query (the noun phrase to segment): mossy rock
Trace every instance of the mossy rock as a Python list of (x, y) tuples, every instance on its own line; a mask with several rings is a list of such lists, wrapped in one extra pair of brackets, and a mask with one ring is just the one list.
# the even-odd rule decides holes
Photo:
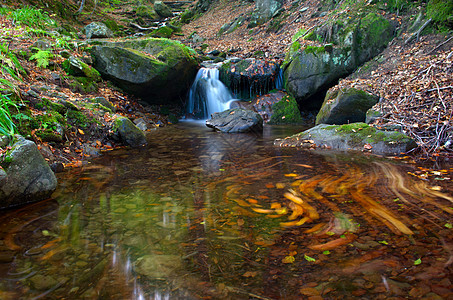
[(347, 89), (337, 90), (331, 92), (330, 90), (327, 94), (320, 110), (316, 118), (316, 124), (344, 124), (358, 122), (364, 122), (366, 118), (366, 112), (378, 102), (379, 98), (366, 92), (352, 88)]
[(178, 102), (185, 96), (196, 74), (198, 67), (197, 55), (195, 51), (176, 41), (162, 38), (147, 38), (138, 40), (124, 40), (116, 42), (101, 42), (91, 48), (91, 52), (95, 59), (94, 67), (107, 79), (112, 81), (125, 91), (134, 94), (150, 104), (166, 104)]
[(192, 10), (187, 9), (180, 15), (180, 19), (181, 23), (186, 24), (190, 23), (194, 17), (195, 15), (194, 11)]
[(146, 5), (140, 5), (134, 9), (135, 14), (139, 17), (148, 19), (155, 20), (159, 19), (159, 17), (155, 10), (150, 6)]
[(291, 96), (287, 95), (282, 99), (278, 102), (272, 105), (272, 114), (270, 119), (269, 124), (297, 124), (303, 122), (296, 100)]
[(116, 120), (115, 118), (113, 129), (117, 132), (121, 139), (124, 144), (133, 147), (140, 147), (147, 144), (146, 138), (143, 132), (133, 124), (134, 123), (127, 118), (121, 116), (117, 116)]
[(166, 26), (163, 26), (153, 31), (150, 35), (150, 36), (160, 38), (170, 38), (172, 35), (174, 31), (170, 27)]
[(390, 155), (396, 155), (410, 151), (417, 146), (414, 140), (402, 133), (397, 131), (382, 131), (368, 125), (367, 123), (355, 123), (340, 125), (334, 125), (320, 124), (308, 130), (284, 139), (278, 139), (274, 141), (274, 145), (284, 147), (294, 147), (311, 148), (315, 147), (339, 150), (347, 150), (370, 151), (375, 154)]
[(394, 29), (388, 20), (378, 14), (364, 10), (363, 12), (357, 11), (351, 18), (351, 14), (346, 14), (330, 21), (306, 34), (303, 39), (311, 39), (325, 42), (321, 45), (301, 47), (298, 39), (302, 36), (300, 31), (293, 38), (293, 42), (288, 51), (283, 64), (285, 83), (288, 92), (294, 96), (300, 105), (315, 106), (315, 103), (306, 103), (305, 101), (341, 78), (350, 74), (361, 65), (383, 51), (394, 35)]

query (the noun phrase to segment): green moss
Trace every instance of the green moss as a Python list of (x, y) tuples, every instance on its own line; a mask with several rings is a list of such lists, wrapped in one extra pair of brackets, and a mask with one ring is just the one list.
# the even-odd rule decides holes
[(187, 9), (187, 10), (183, 12), (180, 16), (180, 19), (182, 23), (187, 24), (193, 19), (195, 15), (194, 11)]
[(81, 112), (72, 110), (69, 110), (66, 114), (67, 119), (70, 124), (79, 127), (83, 128), (87, 128), (89, 124), (89, 120), (87, 116)]
[(303, 122), (296, 100), (292, 96), (287, 95), (278, 102), (273, 105), (272, 108), (273, 113), (269, 122), (269, 124), (295, 124)]
[(91, 79), (87, 77), (72, 77), (73, 81), (69, 82), (69, 87), (72, 91), (82, 93), (89, 93), (94, 92), (98, 90), (98, 86), (96, 82)]
[(106, 19), (102, 21), (108, 28), (114, 32), (118, 31), (119, 29), (119, 27), (115, 21), (116, 20), (110, 19)]
[(150, 34), (152, 37), (165, 38), (170, 38), (172, 35), (174, 31), (170, 27), (166, 26), (164, 26), (155, 30)]
[(158, 18), (157, 14), (150, 6), (144, 5), (140, 5), (142, 6), (138, 6), (135, 10), (135, 14), (139, 17), (151, 19), (153, 19), (153, 20)]
[(314, 46), (307, 46), (304, 50), (305, 53), (307, 54), (311, 53), (315, 54), (324, 53), (326, 51), (324, 46), (318, 46), (320, 47)]
[(352, 143), (357, 145), (363, 143), (376, 143), (381, 142), (392, 143), (396, 141), (406, 143), (411, 139), (401, 132), (395, 131), (388, 134), (382, 131), (379, 131), (375, 128), (365, 123), (359, 122), (355, 123), (340, 125), (336, 125), (326, 126), (324, 130), (335, 130), (336, 133), (340, 135), (346, 135), (350, 137)]
[(381, 16), (374, 13), (370, 13), (361, 20), (360, 26), (359, 43), (368, 48), (378, 48), (383, 47), (380, 45), (387, 44), (392, 38), (391, 31), (391, 26), (390, 22)]

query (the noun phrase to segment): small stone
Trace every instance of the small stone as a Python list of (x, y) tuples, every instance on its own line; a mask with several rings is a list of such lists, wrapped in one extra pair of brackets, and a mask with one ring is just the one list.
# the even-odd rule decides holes
[(37, 290), (48, 290), (58, 284), (57, 279), (56, 281), (53, 277), (39, 274), (35, 275), (36, 276), (31, 277), (30, 281), (33, 287)]

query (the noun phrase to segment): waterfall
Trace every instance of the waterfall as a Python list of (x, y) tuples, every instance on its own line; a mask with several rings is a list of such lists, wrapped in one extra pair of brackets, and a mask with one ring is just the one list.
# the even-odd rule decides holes
[(284, 88), (284, 73), (282, 68), (279, 68), (279, 72), (276, 80), (275, 87), (278, 90), (283, 90)]
[(189, 117), (197, 119), (206, 119), (210, 117), (212, 113), (224, 111), (230, 108), (230, 102), (234, 100), (232, 94), (228, 89), (219, 79), (219, 70), (215, 68), (201, 68), (197, 73), (196, 78), (189, 91), (189, 97), (186, 110)]

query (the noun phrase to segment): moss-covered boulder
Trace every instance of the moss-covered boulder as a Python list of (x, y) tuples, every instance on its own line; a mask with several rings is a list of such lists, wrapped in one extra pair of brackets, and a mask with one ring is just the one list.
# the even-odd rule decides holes
[(160, 1), (155, 1), (154, 4), (154, 9), (158, 15), (165, 18), (174, 16), (171, 10), (164, 2)]
[(139, 40), (127, 40), (115, 42), (103, 42), (91, 48), (91, 52), (95, 60), (94, 67), (100, 72), (103, 77), (112, 81), (124, 90), (141, 98), (148, 103), (153, 104), (181, 103), (181, 99), (184, 99), (196, 74), (198, 67), (198, 63), (196, 59), (196, 53), (191, 49), (178, 42), (167, 39), (155, 38), (147, 38)]
[(269, 92), (270, 90), (275, 89), (278, 75), (280, 69), (277, 63), (270, 61), (254, 59), (244, 59), (236, 62), (229, 62), (225, 63), (220, 67), (219, 72), (220, 79), (226, 86), (232, 90), (235, 97), (242, 99), (248, 99), (257, 95), (261, 95)]
[(367, 14), (347, 14), (331, 21), (305, 35), (305, 38), (324, 42), (323, 46), (312, 46), (302, 47), (296, 36), (287, 54), (284, 65), (285, 85), (289, 93), (293, 95), (300, 104), (307, 105), (306, 100), (321, 90), (326, 88), (341, 78), (351, 73), (359, 66), (381, 52), (393, 38), (394, 30), (390, 22), (378, 14), (371, 12)]
[(271, 117), (268, 123), (271, 124), (295, 124), (300, 123), (303, 121), (296, 101), (295, 101), (294, 97), (288, 95), (283, 97), (280, 101), (272, 105), (272, 112)]
[(73, 76), (80, 77), (84, 77), (88, 78), (93, 81), (96, 82), (100, 81), (101, 77), (100, 73), (95, 69), (74, 56), (70, 56), (68, 59), (63, 62), (63, 67), (68, 74)]
[(251, 28), (261, 25), (265, 23), (273, 17), (281, 8), (283, 4), (283, 0), (255, 0), (255, 9), (252, 15), (251, 20), (249, 26)]
[(351, 123), (353, 124), (336, 125), (320, 124), (310, 129), (287, 138), (283, 139), (278, 139), (274, 141), (274, 145), (282, 147), (323, 148), (341, 150), (348, 150), (369, 151), (376, 154), (387, 155), (396, 155), (410, 151), (417, 146), (414, 140), (402, 133), (397, 131), (387, 131), (379, 130), (364, 123)]
[(329, 91), (326, 96), (322, 106), (316, 118), (316, 124), (335, 124), (339, 125), (357, 122), (364, 122), (366, 119), (366, 114), (368, 110), (378, 102), (379, 98), (366, 92), (352, 88), (348, 89)]
[(153, 37), (160, 38), (170, 38), (172, 35), (174, 31), (173, 29), (168, 26), (163, 26), (159, 28), (154, 30), (150, 35)]
[(122, 116), (117, 116), (114, 122), (114, 129), (117, 133), (124, 144), (133, 147), (133, 148), (140, 147), (147, 144), (146, 138), (143, 132), (136, 126), (135, 126), (133, 122), (127, 118)]
[(47, 163), (40, 153), (35, 143), (24, 138), (22, 136), (16, 135), (13, 142), (12, 148), (3, 158), (1, 162), (2, 168), (0, 168), (0, 208), (7, 208), (45, 199), (56, 189), (57, 183), (57, 179)]

